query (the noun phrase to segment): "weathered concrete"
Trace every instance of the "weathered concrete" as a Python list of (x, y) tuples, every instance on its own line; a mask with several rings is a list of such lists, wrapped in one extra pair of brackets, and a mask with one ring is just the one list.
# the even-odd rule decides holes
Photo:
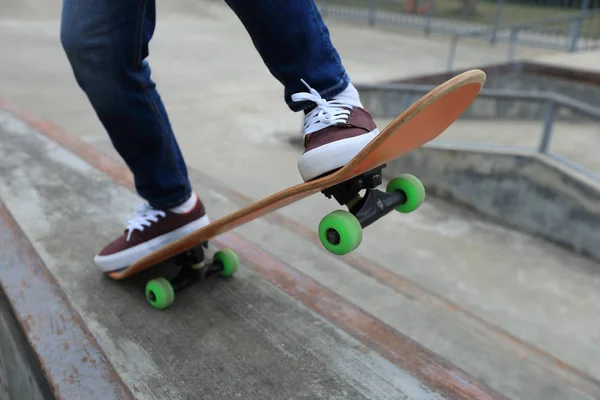
[[(512, 398), (535, 399), (591, 399), (600, 395), (593, 347), (588, 343), (598, 330), (587, 307), (595, 307), (599, 281), (590, 264), (524, 236), (486, 224), (447, 206), (430, 202), (412, 216), (391, 216), (370, 227), (357, 254), (341, 259), (325, 252), (314, 236), (314, 227), (332, 204), (320, 196), (314, 196), (271, 216), (240, 227), (237, 231), (256, 246), (267, 246), (272, 254), (359, 307), (350, 313), (335, 306), (335, 314), (327, 314), (334, 303), (322, 303), (325, 296), (301, 285), (289, 294), (316, 293), (304, 299), (305, 304), (322, 299), (309, 307), (335, 321), (362, 341), (376, 333), (355, 331), (361, 309), (452, 360)], [(240, 343), (221, 362), (227, 364), (233, 356), (248, 361), (247, 354), (264, 333), (244, 327), (258, 319), (267, 332), (293, 330), (293, 342), (304, 342), (298, 336), (309, 335), (318, 352), (337, 352), (348, 344), (323, 343), (323, 331), (313, 327), (302, 330), (276, 318), (306, 318), (287, 310), (270, 315), (265, 303), (278, 302), (277, 294), (267, 300), (255, 294), (266, 290), (254, 274), (243, 274), (236, 281), (202, 286), (201, 294), (193, 290), (178, 295), (166, 333), (162, 314), (154, 318), (140, 295), (139, 279), (123, 285), (95, 280), (89, 256), (115, 231), (134, 197), (113, 186), (83, 163), (44, 140), (40, 144), (33, 131), (19, 137), (18, 151), (2, 152), (27, 170), (8, 167), (10, 186), (0, 185), (0, 194), (24, 226), (53, 273), (62, 276), (61, 283), (122, 376), (149, 392), (154, 382), (169, 383), (174, 378), (166, 367), (166, 350), (157, 353), (159, 344), (168, 343), (170, 355), (185, 351), (188, 363), (179, 366), (188, 386), (198, 382), (187, 375), (208, 368), (191, 343), (196, 340), (180, 333), (192, 331), (205, 336), (210, 330), (227, 342), (231, 332), (244, 331), (236, 340)], [(246, 197), (209, 177), (192, 170), (193, 182), (214, 216), (237, 210)], [(240, 240), (224, 243), (244, 252), (245, 260), (255, 261), (253, 270), (265, 277), (263, 268), (271, 262), (263, 250), (244, 251)], [(221, 297), (229, 310), (231, 303), (252, 305), (235, 313), (240, 325), (222, 324), (228, 313), (209, 314)], [(83, 151), (82, 145), (55, 132), (45, 121), (31, 121), (46, 131), (48, 135), (77, 151)], [(89, 154), (96, 165), (115, 170), (107, 159)], [(565, 336), (577, 331), (578, 340), (565, 349)], [(150, 378), (138, 369), (139, 363), (153, 366)], [(389, 238), (412, 251), (397, 253)], [(177, 342), (156, 341), (156, 334), (177, 338)], [(562, 306), (540, 310), (536, 305), (557, 303)], [(84, 238), (75, 231), (80, 229), (97, 232)], [(187, 315), (192, 303), (201, 319)], [(74, 228), (63, 232), (50, 227), (70, 225)], [(285, 291), (291, 286), (267, 279)], [(36, 148), (33, 159), (22, 150)], [(203, 342), (214, 347), (214, 335)], [(404, 348), (400, 342), (386, 352)], [(64, 252), (64, 243), (72, 244), (72, 250)], [(285, 356), (274, 368), (284, 368)], [(303, 356), (296, 356), (294, 363), (304, 362)], [(47, 163), (44, 150), (48, 151), (52, 163)], [(110, 146), (104, 141), (101, 145), (110, 153)], [(380, 322), (370, 320), (371, 330)], [(267, 368), (265, 375), (278, 374)], [(112, 303), (101, 300), (106, 297), (114, 299)], [(3, 145), (12, 143), (3, 137)], [(102, 187), (101, 192), (88, 185)]]
[(389, 178), (408, 171), (419, 176), (431, 194), (471, 208), (497, 221), (528, 233), (535, 234), (600, 261), (600, 229), (600, 184), (568, 169), (549, 158), (531, 151), (517, 151), (500, 148), (496, 149), (468, 148), (458, 143), (434, 143), (424, 147), (390, 163), (385, 172)]
[(262, 399), (307, 398), (397, 399), (402, 398), (443, 398), (368, 348), (300, 306), (246, 268), (242, 268), (237, 279), (198, 286), (179, 295), (176, 304), (166, 313), (159, 313), (146, 305), (139, 278), (121, 285), (106, 280), (92, 265), (91, 258), (99, 244), (109, 240), (136, 196), (106, 179), (103, 174), (5, 114), (0, 114), (3, 128), (0, 132), (0, 195), (25, 232), (89, 329), (103, 348), (123, 380), (137, 398), (198, 398), (228, 399), (238, 397)]
[(554, 67), (560, 67), (578, 70), (584, 73), (590, 72), (595, 74), (600, 73), (600, 53), (594, 49), (590, 51), (572, 53), (559, 53), (534, 56), (536, 62), (542, 64)]

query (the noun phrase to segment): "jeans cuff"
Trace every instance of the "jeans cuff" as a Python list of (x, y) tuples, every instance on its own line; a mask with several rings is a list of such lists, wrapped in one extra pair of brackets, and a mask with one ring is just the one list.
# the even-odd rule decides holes
[(163, 209), (162, 210), (174, 208), (184, 203), (189, 199), (192, 194), (192, 190), (191, 187), (187, 187), (185, 192), (183, 196), (179, 195), (176, 200), (172, 200), (169, 198), (164, 201), (157, 202), (146, 199), (151, 207), (158, 209)]

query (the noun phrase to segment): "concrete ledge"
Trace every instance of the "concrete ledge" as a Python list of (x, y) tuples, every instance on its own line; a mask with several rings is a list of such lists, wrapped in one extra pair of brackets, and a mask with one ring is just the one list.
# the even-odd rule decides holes
[(131, 394), (121, 381), (77, 313), (71, 307), (62, 291), (4, 205), (0, 201), (0, 289), (4, 292), (0, 297), (1, 312), (0, 317), (0, 376), (7, 377), (6, 387), (0, 389), (0, 398), (29, 399), (55, 398), (62, 399), (132, 399)]
[(428, 193), (475, 210), (499, 222), (528, 233), (534, 234), (600, 261), (600, 229), (600, 184), (568, 170), (548, 157), (527, 150), (519, 151), (501, 148), (492, 150), (485, 148), (479, 149), (458, 144), (431, 143), (389, 164), (385, 171), (388, 178), (406, 172), (414, 173), (423, 181)]

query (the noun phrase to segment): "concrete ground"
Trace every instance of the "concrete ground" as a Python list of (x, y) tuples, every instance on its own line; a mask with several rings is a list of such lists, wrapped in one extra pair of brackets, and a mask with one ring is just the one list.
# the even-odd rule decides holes
[[(160, 313), (146, 305), (139, 282), (110, 282), (95, 269), (90, 258), (121, 229), (136, 200), (123, 167), (83, 94), (76, 85), (58, 41), (60, 6), (57, 0), (18, 3), (2, 0), (0, 8), (0, 46), (0, 92), (6, 112), (0, 112), (0, 199), (17, 221), (122, 380), (136, 398), (361, 399), (494, 398), (493, 390), (513, 399), (600, 399), (598, 296), (600, 285), (596, 264), (537, 239), (490, 224), (469, 213), (432, 199), (413, 215), (392, 215), (367, 229), (362, 245), (353, 255), (339, 259), (326, 252), (314, 237), (319, 220), (337, 205), (321, 196), (314, 196), (221, 237), (215, 244), (235, 247), (244, 265), (234, 280), (201, 285), (178, 295), (173, 309)], [(264, 67), (244, 29), (230, 10), (218, 2), (162, 2), (150, 61), (196, 187), (214, 219), (299, 181), (296, 149), (287, 144), (291, 135), (299, 135), (300, 117), (289, 112), (282, 101), (282, 89)], [(330, 22), (332, 36), (354, 81), (373, 82), (444, 70), (449, 38), (413, 36)], [(474, 42), (461, 48), (459, 66), (464, 67), (505, 60), (505, 50)], [(12, 103), (32, 111), (37, 117), (22, 115)], [(467, 375), (480, 382), (469, 384)]]
[(537, 62), (546, 64), (589, 72), (598, 72), (600, 69), (600, 52), (596, 51), (589, 51), (577, 53), (565, 53), (541, 55), (535, 58)]

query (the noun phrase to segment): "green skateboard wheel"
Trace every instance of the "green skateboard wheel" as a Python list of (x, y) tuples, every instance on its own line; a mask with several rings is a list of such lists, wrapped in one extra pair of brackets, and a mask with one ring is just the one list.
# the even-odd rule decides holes
[(146, 297), (150, 304), (155, 308), (160, 310), (164, 309), (168, 307), (173, 303), (175, 295), (173, 287), (167, 279), (161, 277), (156, 279), (150, 280), (146, 285)]
[(228, 248), (219, 250), (215, 253), (213, 259), (213, 263), (217, 264), (217, 263), (221, 264), (223, 268), (219, 275), (225, 277), (230, 277), (238, 271), (239, 267), (239, 259), (236, 253), (232, 250)]
[(354, 215), (347, 211), (341, 210), (336, 210), (323, 218), (320, 223), (318, 231), (320, 240), (324, 247), (333, 254), (340, 255), (346, 254), (356, 249), (360, 244), (362, 240), (362, 228), (359, 221)]
[(402, 191), (406, 196), (406, 201), (395, 209), (402, 213), (409, 213), (416, 210), (424, 203), (425, 197), (425, 188), (419, 179), (410, 174), (403, 174), (391, 180), (386, 187), (386, 192)]

